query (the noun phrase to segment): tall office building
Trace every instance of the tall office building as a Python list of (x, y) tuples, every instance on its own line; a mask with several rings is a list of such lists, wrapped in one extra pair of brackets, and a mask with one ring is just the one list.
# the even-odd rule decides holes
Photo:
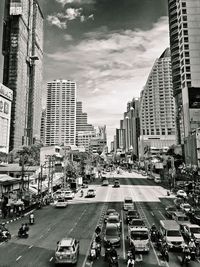
[(170, 52), (167, 48), (160, 57), (161, 58), (157, 59), (151, 71), (146, 84), (141, 94), (140, 103), (140, 153), (140, 157), (143, 157), (145, 147), (153, 147), (159, 149), (165, 148), (170, 146), (175, 143), (175, 116), (174, 114), (175, 108), (172, 85), (171, 63)]
[(3, 84), (13, 90), (13, 102), (11, 110), (10, 144), (10, 150), (18, 147), (24, 144), (28, 145), (34, 142), (35, 138), (39, 139), (40, 133), (41, 102), (42, 90), (42, 73), (43, 51), (43, 16), (37, 0), (5, 0), (5, 5), (3, 29), (3, 39), (2, 52), (4, 57), (3, 80)]
[(170, 42), (172, 70), (173, 84), (173, 93), (175, 98), (176, 110), (176, 121), (178, 144), (183, 143), (185, 137), (187, 137), (192, 130), (200, 126), (200, 0), (168, 0), (169, 20)]
[(55, 80), (51, 82), (48, 82), (47, 87), (47, 100), (46, 123), (46, 134), (45, 141), (46, 145), (62, 145), (60, 144), (69, 145), (75, 145), (76, 133), (76, 83), (72, 81), (68, 80)]

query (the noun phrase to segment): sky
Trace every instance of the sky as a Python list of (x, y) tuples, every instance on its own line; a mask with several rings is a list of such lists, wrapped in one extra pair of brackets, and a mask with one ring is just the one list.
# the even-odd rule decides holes
[[(46, 83), (55, 79), (68, 79), (77, 82), (77, 98), (83, 102), (83, 110), (88, 113), (88, 122), (96, 126), (101, 125), (107, 125), (108, 143), (112, 140), (115, 133), (115, 129), (119, 127), (119, 120), (123, 118), (123, 114), (126, 110), (127, 102), (132, 100), (132, 98), (140, 96), (140, 92), (146, 83), (148, 76), (155, 61), (169, 45), (168, 23), (167, 10), (167, 0), (38, 0), (44, 15), (44, 75), (43, 98), (43, 106), (46, 102)], [(0, 0), (0, 44), (1, 46), (3, 13), (4, 0)], [(0, 54), (0, 81), (2, 81), (3, 58)]]

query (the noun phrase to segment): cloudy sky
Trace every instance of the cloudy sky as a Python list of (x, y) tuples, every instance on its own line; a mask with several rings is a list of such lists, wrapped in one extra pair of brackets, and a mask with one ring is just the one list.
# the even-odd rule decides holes
[[(58, 78), (69, 79), (77, 82), (78, 91), (77, 93), (78, 99), (83, 101), (84, 110), (88, 113), (89, 121), (96, 126), (106, 124), (108, 129), (109, 143), (114, 135), (115, 127), (119, 127), (119, 121), (126, 110), (126, 104), (134, 97), (138, 97), (145, 83), (152, 66), (155, 60), (169, 44), (168, 29), (167, 4), (167, 0), (38, 0), (41, 4), (45, 19), (44, 30), (44, 104), (45, 98), (46, 82)], [(3, 0), (0, 0), (0, 37), (2, 34)], [(0, 57), (0, 68), (2, 72), (2, 57)], [(0, 81), (3, 79), (1, 73)]]

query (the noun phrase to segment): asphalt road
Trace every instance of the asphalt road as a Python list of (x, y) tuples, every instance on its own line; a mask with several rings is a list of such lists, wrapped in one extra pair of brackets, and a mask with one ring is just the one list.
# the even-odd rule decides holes
[[(80, 242), (80, 254), (77, 267), (100, 267), (109, 265), (103, 260), (104, 250), (102, 248), (102, 257), (94, 262), (88, 261), (88, 253), (96, 225), (100, 222), (103, 226), (103, 220), (104, 214), (107, 208), (115, 208), (121, 214), (122, 222), (122, 231), (121, 246), (118, 250), (120, 266), (126, 266), (126, 253), (128, 246), (126, 237), (127, 235), (127, 226), (124, 222), (125, 213), (122, 209), (122, 203), (125, 196), (131, 196), (136, 203), (141, 216), (149, 227), (154, 223), (158, 225), (160, 219), (164, 219), (165, 215), (164, 210), (165, 206), (173, 202), (173, 196), (167, 197), (167, 190), (150, 181), (138, 174), (123, 173), (123, 175), (109, 174), (110, 184), (117, 175), (121, 184), (120, 188), (113, 188), (111, 184), (107, 187), (103, 187), (96, 182), (89, 187), (96, 189), (96, 197), (89, 199), (80, 197), (80, 192), (77, 193), (74, 200), (70, 201), (68, 207), (64, 209), (57, 209), (52, 206), (43, 207), (42, 209), (35, 212), (36, 224), (30, 227), (29, 236), (27, 239), (18, 239), (17, 232), (22, 222), (26, 222), (27, 218), (11, 223), (8, 227), (12, 235), (12, 239), (5, 243), (0, 244), (0, 267), (13, 267), (17, 266), (24, 267), (47, 267), (54, 266), (54, 253), (57, 241), (66, 236), (77, 238)], [(138, 254), (136, 259), (137, 261), (136, 266), (171, 266), (169, 267), (181, 266), (181, 253), (170, 252), (170, 262), (168, 263), (162, 261), (158, 252), (151, 243), (151, 251), (147, 254)], [(188, 266), (199, 266), (200, 262), (193, 262)], [(88, 190), (84, 189), (85, 193)]]

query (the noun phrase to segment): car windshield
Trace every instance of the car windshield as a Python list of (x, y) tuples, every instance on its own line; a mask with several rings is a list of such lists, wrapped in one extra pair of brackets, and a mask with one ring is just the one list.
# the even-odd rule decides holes
[(70, 246), (61, 246), (59, 247), (58, 248), (58, 252), (64, 252), (65, 253), (74, 251), (72, 250), (74, 249)]
[(132, 226), (144, 226), (145, 225), (143, 221), (141, 220), (132, 220), (131, 223)]
[(199, 216), (200, 218), (200, 210), (194, 212), (196, 216)]
[(107, 228), (106, 231), (106, 236), (113, 236), (114, 237), (118, 236), (118, 232), (117, 228)]
[(119, 222), (118, 218), (108, 218), (108, 221), (106, 222), (111, 223), (119, 223)]
[(190, 228), (192, 233), (195, 234), (200, 234), (200, 228), (198, 227), (194, 228), (196, 227), (192, 228), (194, 227)]
[(131, 199), (130, 200), (128, 199), (124, 201), (126, 205), (127, 204), (132, 204), (133, 203)]
[(188, 221), (188, 218), (184, 216), (181, 216), (177, 217), (178, 221)]
[(167, 210), (170, 211), (176, 211), (176, 207), (168, 207)]
[(107, 210), (107, 215), (111, 214), (112, 213), (116, 212), (116, 210), (112, 209), (114, 210)]
[(126, 215), (137, 215), (137, 211), (133, 210), (128, 211), (128, 214)]
[(132, 231), (131, 234), (131, 238), (133, 238), (135, 240), (144, 240), (148, 239), (148, 233), (147, 232), (139, 231), (135, 232), (137, 231)]
[(190, 208), (190, 205), (188, 204), (184, 204), (183, 207), (186, 208)]
[(176, 236), (181, 236), (180, 232), (177, 230), (169, 230), (171, 231), (167, 231), (167, 236), (173, 236), (171, 237), (175, 236), (178, 237)]
[(91, 189), (92, 190), (88, 190), (89, 193), (93, 193), (95, 191)]
[(63, 199), (58, 199), (58, 202), (65, 202), (65, 200)]

